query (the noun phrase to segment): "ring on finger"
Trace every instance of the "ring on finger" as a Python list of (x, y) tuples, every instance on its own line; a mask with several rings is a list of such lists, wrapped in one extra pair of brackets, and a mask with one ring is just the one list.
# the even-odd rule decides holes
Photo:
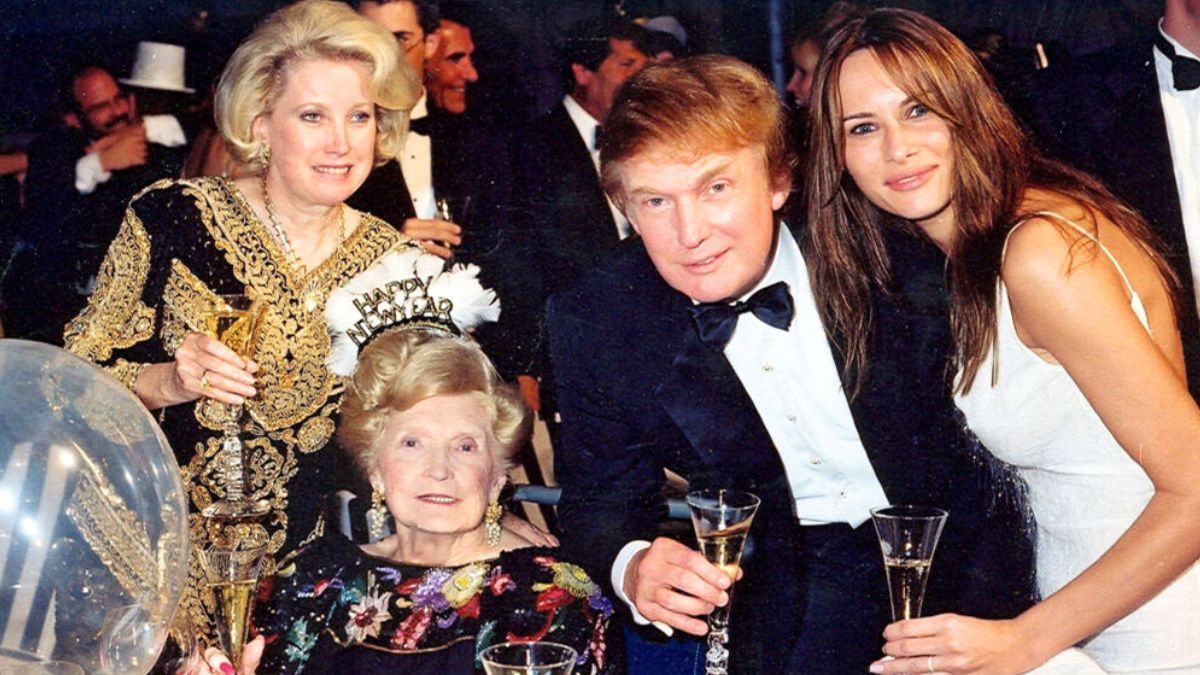
[(932, 673), (936, 672), (933, 664), (934, 656), (930, 654), (927, 658), (927, 672)]
[(199, 384), (202, 389), (210, 389), (210, 384), (207, 379), (207, 375), (208, 369), (204, 369), (201, 374), (199, 378)]

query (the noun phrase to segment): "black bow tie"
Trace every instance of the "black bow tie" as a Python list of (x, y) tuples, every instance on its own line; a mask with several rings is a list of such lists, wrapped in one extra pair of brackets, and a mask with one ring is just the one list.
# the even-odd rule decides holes
[(603, 135), (602, 126), (598, 124), (594, 129), (593, 148), (598, 150), (600, 146)]
[(409, 125), (412, 132), (426, 136), (430, 136), (437, 125), (432, 115), (427, 115), (421, 118), (411, 119)]
[(1159, 32), (1155, 39), (1155, 46), (1171, 60), (1172, 68), (1173, 88), (1178, 91), (1189, 91), (1200, 88), (1200, 61), (1186, 56), (1178, 55), (1173, 46)]
[(781, 281), (758, 290), (748, 300), (732, 303), (702, 303), (689, 308), (693, 320), (702, 342), (717, 351), (723, 350), (732, 337), (739, 315), (748, 311), (770, 326), (782, 330), (787, 330), (794, 313), (793, 303), (787, 283)]

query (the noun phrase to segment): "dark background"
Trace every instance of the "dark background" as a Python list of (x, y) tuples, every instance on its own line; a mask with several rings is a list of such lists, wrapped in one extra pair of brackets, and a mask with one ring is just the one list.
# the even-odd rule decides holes
[[(78, 59), (90, 55), (108, 63), (118, 77), (128, 74), (137, 41), (150, 38), (189, 46), (189, 85), (203, 87), (204, 70), (218, 71), (224, 57), (263, 15), (286, 2), (269, 0), (0, 0), (0, 147), (21, 142), (46, 124), (58, 110), (56, 96), (64, 71)], [(771, 16), (785, 45), (797, 25), (820, 15), (829, 4), (827, 0), (670, 0), (617, 2), (600, 0), (466, 0), (480, 19), (475, 28), (479, 68), (484, 77), (475, 94), (508, 117), (524, 117), (550, 105), (560, 96), (554, 69), (546, 64), (552, 57), (554, 36), (576, 19), (619, 6), (630, 16), (676, 15), (687, 28), (693, 41), (707, 48), (739, 56), (784, 79), (791, 73), (784, 49), (773, 63), (770, 36)], [(1027, 51), (1035, 42), (1043, 42), (1057, 61), (1099, 50), (1151, 29), (1162, 10), (1157, 0), (910, 0), (861, 4), (902, 6), (925, 12), (965, 38), (983, 29), (999, 30), (1014, 48)], [(209, 11), (209, 28), (200, 34), (189, 27), (188, 16), (201, 9)]]

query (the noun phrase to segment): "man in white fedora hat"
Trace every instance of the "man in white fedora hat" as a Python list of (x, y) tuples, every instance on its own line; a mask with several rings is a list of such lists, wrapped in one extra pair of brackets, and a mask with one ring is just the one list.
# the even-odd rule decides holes
[[(138, 115), (138, 97), (119, 83), (106, 68), (92, 62), (73, 69), (63, 86), (63, 98), (77, 124), (66, 124), (43, 133), (30, 147), (26, 191), (27, 218), (20, 237), (27, 245), (5, 279), (4, 295), (9, 305), (4, 324), (10, 336), (61, 344), (62, 326), (81, 309), (104, 252), (117, 231), (126, 203), (138, 190), (157, 180), (178, 175), (186, 152), (186, 138), (178, 120), (172, 115)], [(182, 68), (183, 48), (165, 50), (142, 43), (131, 77), (120, 82), (146, 90), (185, 92)]]

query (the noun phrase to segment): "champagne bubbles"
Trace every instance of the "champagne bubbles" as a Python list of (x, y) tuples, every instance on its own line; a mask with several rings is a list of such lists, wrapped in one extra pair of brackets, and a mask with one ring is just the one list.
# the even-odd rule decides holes
[(44, 344), (0, 339), (0, 672), (119, 674), (140, 675), (150, 671), (163, 645), (186, 578), (188, 547), (185, 497), (173, 453), (149, 412), (128, 390), (101, 369), (65, 351)]

